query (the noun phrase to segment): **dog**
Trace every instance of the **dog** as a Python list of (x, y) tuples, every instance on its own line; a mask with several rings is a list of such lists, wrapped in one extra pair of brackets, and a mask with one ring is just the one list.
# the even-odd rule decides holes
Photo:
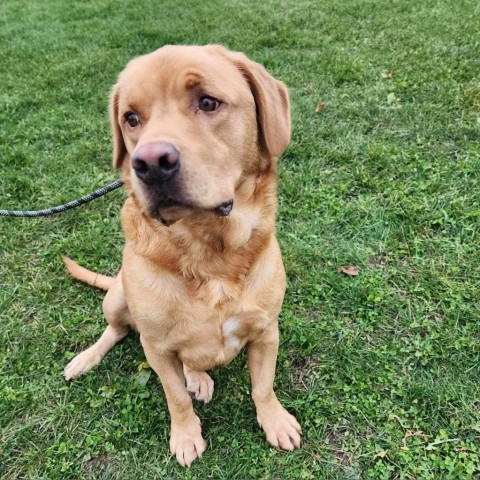
[(297, 421), (278, 401), (273, 388), (279, 339), (278, 319), (285, 291), (286, 278), (275, 230), (277, 175), (277, 161), (289, 143), (291, 128), (288, 90), (283, 83), (275, 79), (259, 64), (248, 59), (244, 54), (230, 51), (218, 45), (203, 46), (166, 46), (129, 62), (113, 88), (110, 100), (110, 115), (113, 134), (113, 168), (120, 168), (128, 196), (121, 213), (121, 221), (126, 241), (120, 273), (114, 278), (90, 272), (65, 256), (65, 263), (72, 277), (107, 291), (103, 304), (103, 310), (108, 326), (97, 342), (74, 358), (65, 368), (65, 378), (70, 380), (90, 370), (132, 329), (137, 329), (148, 363), (161, 379), (171, 418), (170, 449), (181, 465), (189, 467), (206, 449), (199, 419), (193, 409), (190, 393), (198, 400), (207, 403), (212, 399), (214, 383), (206, 371), (231, 361), (246, 347), (257, 419), (271, 445), (282, 450), (300, 448), (301, 428)]

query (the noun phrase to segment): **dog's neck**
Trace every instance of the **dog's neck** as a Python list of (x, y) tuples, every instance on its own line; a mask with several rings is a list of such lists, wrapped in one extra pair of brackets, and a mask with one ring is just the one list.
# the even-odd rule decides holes
[(269, 171), (257, 176), (252, 175), (244, 179), (236, 189), (233, 210), (227, 218), (211, 212), (201, 211), (195, 212), (167, 227), (144, 213), (134, 195), (130, 194), (125, 204), (122, 216), (122, 224), (127, 242), (134, 252), (150, 261), (177, 272), (182, 271), (187, 276), (195, 278), (207, 278), (225, 271), (225, 263), (236, 264), (235, 275), (245, 275), (263, 250), (268, 247), (275, 232), (276, 198), (276, 169), (272, 167)]

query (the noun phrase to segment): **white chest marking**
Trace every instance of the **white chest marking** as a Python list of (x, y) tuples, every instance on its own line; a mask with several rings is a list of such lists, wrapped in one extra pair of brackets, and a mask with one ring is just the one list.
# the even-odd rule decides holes
[(235, 349), (239, 347), (241, 343), (239, 339), (235, 335), (235, 331), (239, 328), (239, 323), (237, 319), (233, 318), (229, 318), (222, 326), (223, 336), (227, 346), (233, 349)]

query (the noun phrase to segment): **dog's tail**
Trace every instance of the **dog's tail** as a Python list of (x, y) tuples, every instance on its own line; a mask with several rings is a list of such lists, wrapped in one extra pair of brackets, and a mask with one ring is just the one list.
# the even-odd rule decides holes
[(81, 266), (74, 261), (68, 257), (62, 256), (63, 261), (65, 264), (71, 276), (76, 279), (84, 282), (94, 287), (107, 291), (113, 284), (114, 278), (93, 272)]

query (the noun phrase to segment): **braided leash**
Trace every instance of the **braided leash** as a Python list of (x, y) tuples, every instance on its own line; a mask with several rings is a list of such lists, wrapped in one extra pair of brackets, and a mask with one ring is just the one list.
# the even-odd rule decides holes
[(74, 200), (63, 205), (41, 210), (32, 211), (0, 210), (0, 216), (27, 217), (36, 217), (53, 215), (80, 206), (104, 195), (122, 186), (124, 181), (118, 180), (110, 184), (76, 200)]

